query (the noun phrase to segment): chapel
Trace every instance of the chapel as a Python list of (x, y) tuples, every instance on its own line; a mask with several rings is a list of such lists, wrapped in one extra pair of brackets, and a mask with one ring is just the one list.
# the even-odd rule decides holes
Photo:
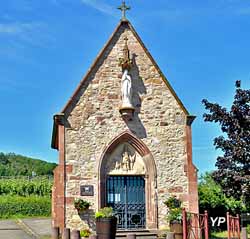
[[(158, 230), (165, 226), (168, 209), (164, 203), (169, 197), (174, 196), (181, 200), (184, 207), (191, 212), (198, 213), (197, 170), (192, 161), (192, 146), (191, 125), (195, 117), (189, 113), (162, 72), (130, 22), (126, 17), (125, 13), (128, 8), (124, 3), (120, 8), (123, 14), (121, 19), (114, 31), (71, 97), (60, 113), (54, 115), (53, 121), (52, 148), (57, 149), (59, 154), (59, 160), (58, 165), (54, 171), (54, 183), (52, 191), (52, 222), (54, 226), (79, 230), (88, 227), (94, 230), (95, 224), (93, 215), (99, 209), (106, 206), (111, 206), (118, 219), (118, 230)], [(92, 203), (87, 213), (79, 214), (74, 206), (74, 201), (80, 198)]]

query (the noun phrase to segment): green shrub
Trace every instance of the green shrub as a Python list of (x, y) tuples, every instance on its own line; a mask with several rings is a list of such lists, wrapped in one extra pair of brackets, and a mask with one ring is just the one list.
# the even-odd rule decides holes
[(90, 206), (91, 205), (90, 202), (87, 201), (82, 199), (75, 199), (74, 204), (75, 208), (80, 212), (82, 212), (88, 209)]
[(83, 237), (89, 237), (91, 235), (91, 231), (89, 229), (85, 229), (80, 231), (80, 236)]
[(181, 201), (175, 197), (173, 196), (169, 198), (167, 198), (169, 199), (165, 201), (164, 204), (170, 209), (180, 208), (181, 206)]
[(168, 222), (173, 223), (171, 222), (176, 222), (181, 223), (182, 221), (182, 208), (174, 208), (170, 210), (167, 216), (167, 218)]
[(247, 226), (247, 233), (250, 234), (250, 224), (248, 225)]
[(20, 216), (50, 216), (51, 212), (51, 199), (48, 197), (28, 196), (30, 197), (13, 196), (7, 195), (9, 196), (0, 196), (0, 218), (7, 218), (12, 217), (17, 215)]
[(198, 189), (199, 195), (199, 204), (200, 212), (202, 212), (206, 209), (208, 211), (210, 216), (213, 217), (224, 215), (225, 215), (227, 211), (234, 215), (238, 213), (239, 214), (243, 212), (248, 211), (247, 210), (242, 200), (236, 200), (236, 199), (232, 197), (228, 197), (224, 194), (222, 189), (221, 186), (216, 183), (212, 178), (210, 173), (206, 173), (206, 174), (201, 176)]
[(113, 214), (113, 210), (112, 207), (106, 207), (102, 208), (98, 211), (95, 213), (95, 217), (96, 219), (101, 218), (110, 218), (114, 216)]

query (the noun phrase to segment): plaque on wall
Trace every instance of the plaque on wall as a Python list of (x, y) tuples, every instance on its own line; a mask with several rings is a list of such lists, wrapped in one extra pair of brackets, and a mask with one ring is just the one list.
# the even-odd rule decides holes
[(93, 196), (94, 194), (94, 186), (92, 185), (84, 185), (80, 186), (80, 195), (83, 196)]

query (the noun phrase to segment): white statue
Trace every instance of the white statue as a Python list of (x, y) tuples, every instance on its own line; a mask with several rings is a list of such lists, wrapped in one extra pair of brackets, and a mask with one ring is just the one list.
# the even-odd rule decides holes
[(136, 154), (133, 155), (135, 156), (131, 156), (130, 159), (130, 166), (131, 170), (133, 170), (136, 159)]
[(127, 170), (126, 171), (130, 170), (130, 158), (128, 154), (128, 152), (124, 152), (122, 156), (122, 160), (123, 170)]
[(128, 69), (125, 69), (122, 76), (122, 107), (133, 107), (132, 104), (132, 84), (131, 77), (128, 73)]

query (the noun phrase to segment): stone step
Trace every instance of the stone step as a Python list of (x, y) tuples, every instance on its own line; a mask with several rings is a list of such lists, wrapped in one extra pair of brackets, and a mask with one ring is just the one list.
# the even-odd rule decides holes
[(136, 239), (156, 239), (157, 237), (157, 233), (148, 231), (149, 230), (143, 230), (137, 231), (139, 230), (134, 231), (128, 230), (130, 231), (118, 231), (116, 234), (116, 239), (124, 239), (126, 238), (128, 234), (136, 234)]

